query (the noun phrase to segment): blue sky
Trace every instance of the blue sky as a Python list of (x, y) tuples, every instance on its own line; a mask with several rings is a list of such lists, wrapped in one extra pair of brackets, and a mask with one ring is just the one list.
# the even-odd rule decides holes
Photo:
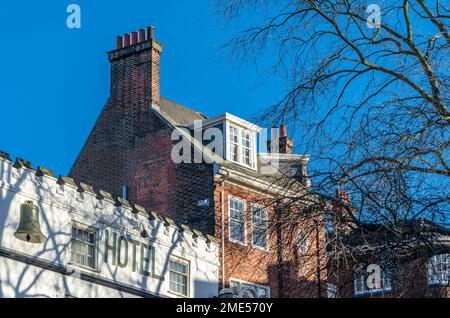
[[(0, 6), (0, 25), (2, 32), (0, 59), (1, 74), (0, 79), (1, 102), (0, 149), (9, 153), (14, 158), (18, 156), (53, 170), (57, 174), (67, 174), (108, 97), (109, 91), (109, 65), (106, 52), (114, 49), (116, 36), (151, 25), (156, 27), (155, 35), (165, 46), (161, 68), (161, 92), (163, 96), (213, 116), (227, 111), (241, 117), (249, 119), (260, 109), (273, 103), (283, 94), (283, 81), (275, 77), (263, 80), (253, 66), (241, 66), (217, 51), (236, 30), (230, 29), (221, 16), (215, 13), (210, 0), (145, 0), (111, 1), (74, 0), (69, 1), (3, 2)], [(66, 25), (66, 8), (71, 2), (81, 6), (82, 26), (81, 30), (68, 29)]]

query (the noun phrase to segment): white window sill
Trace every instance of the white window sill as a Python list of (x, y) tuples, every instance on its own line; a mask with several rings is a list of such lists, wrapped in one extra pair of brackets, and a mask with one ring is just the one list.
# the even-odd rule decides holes
[(186, 295), (185, 295), (169, 290), (167, 291), (168, 293), (181, 298), (185, 298), (186, 299), (190, 297)]
[(229, 242), (232, 243), (244, 246), (248, 246), (248, 244), (249, 243), (240, 241), (230, 238), (229, 237)]
[(228, 162), (233, 163), (248, 169), (255, 171), (257, 171), (257, 167), (252, 166), (242, 163), (238, 161), (230, 160), (232, 159), (227, 159)]
[[(101, 273), (100, 269), (98, 268), (93, 268), (86, 266), (71, 262), (68, 262), (68, 267), (69, 267), (74, 270), (80, 269), (79, 270), (87, 271), (89, 272), (98, 274)], [(74, 271), (74, 273), (72, 275), (76, 273)]]
[(266, 253), (270, 252), (270, 248), (269, 247), (263, 248), (265, 247), (262, 247), (252, 244), (252, 247), (257, 250), (264, 252), (268, 252)]

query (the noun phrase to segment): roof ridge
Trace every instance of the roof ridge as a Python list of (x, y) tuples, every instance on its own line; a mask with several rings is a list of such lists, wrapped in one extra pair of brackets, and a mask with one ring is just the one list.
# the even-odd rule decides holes
[[(1, 166), (1, 162), (6, 162), (11, 167), (18, 169), (25, 169), (36, 175), (36, 177), (43, 178), (49, 178), (54, 180), (55, 184), (62, 185), (66, 185), (81, 193), (88, 193), (100, 200), (105, 200), (110, 202), (117, 206), (121, 206), (128, 209), (133, 213), (140, 213), (143, 215), (148, 217), (157, 216), (161, 221), (166, 222), (166, 219), (172, 220), (170, 217), (164, 216), (162, 212), (157, 212), (144, 208), (137, 200), (131, 201), (121, 197), (120, 195), (112, 194), (99, 188), (95, 187), (83, 182), (61, 174), (59, 177), (55, 177), (52, 171), (41, 166), (36, 170), (31, 162), (17, 157), (15, 162), (11, 161), (11, 156), (7, 153), (0, 150), (0, 168)], [(197, 230), (186, 224), (173, 220), (173, 222), (170, 226), (180, 229), (187, 230), (204, 239), (208, 242), (212, 242), (217, 243), (217, 239), (203, 231)], [(197, 234), (194, 233), (195, 230)]]
[(160, 99), (167, 101), (177, 106), (178, 107), (184, 108), (184, 109), (189, 111), (194, 112), (202, 116), (206, 119), (210, 117), (207, 116), (203, 113), (197, 110), (179, 103), (173, 100), (166, 97), (161, 96)]

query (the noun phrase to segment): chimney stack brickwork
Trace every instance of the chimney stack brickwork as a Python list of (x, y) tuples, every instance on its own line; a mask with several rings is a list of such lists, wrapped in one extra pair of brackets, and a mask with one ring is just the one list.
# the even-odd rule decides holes
[[(119, 99), (124, 102), (141, 103), (140, 111), (146, 111), (148, 106), (158, 106), (160, 102), (160, 59), (163, 48), (162, 44), (153, 38), (153, 32), (150, 27), (146, 36), (144, 28), (137, 32), (132, 32), (131, 41), (128, 33), (123, 38), (118, 36), (117, 43), (117, 49), (109, 53), (109, 59), (111, 63), (111, 97), (114, 99)], [(123, 100), (124, 97), (133, 99), (131, 100)], [(120, 39), (124, 39), (122, 44)], [(128, 93), (132, 89), (132, 94)]]
[(110, 97), (70, 172), (71, 177), (87, 182), (97, 188), (101, 188), (116, 195), (120, 195), (123, 185), (128, 187), (130, 200), (137, 202), (150, 211), (155, 211), (183, 222), (193, 220), (193, 226), (210, 234), (214, 234), (214, 218), (199, 217), (199, 208), (202, 215), (214, 212), (212, 207), (196, 207), (198, 200), (209, 198), (211, 203), (213, 199), (214, 186), (211, 182), (213, 175), (212, 165), (202, 164), (205, 168), (187, 164), (175, 165), (171, 159), (173, 141), (171, 140), (172, 130), (151, 108), (160, 106), (160, 60), (163, 48), (161, 43), (155, 40), (153, 26), (132, 34), (138, 34), (138, 43), (131, 45), (137, 39), (129, 34), (117, 37), (117, 49), (108, 53), (111, 66), (111, 80)]
[(279, 142), (279, 148), (280, 148), (279, 152), (282, 154), (292, 154), (294, 146), (294, 143), (292, 139), (288, 137), (287, 132), (287, 128), (285, 124), (284, 123), (281, 127), (281, 136)]
[[(122, 186), (128, 186), (130, 190), (130, 196), (134, 196), (137, 190), (135, 176), (142, 159), (137, 158), (141, 152), (135, 149), (136, 136), (152, 130), (161, 129), (162, 125), (150, 124), (156, 115), (148, 111), (154, 105), (158, 105), (160, 100), (159, 89), (160, 56), (162, 52), (162, 45), (151, 37), (138, 38), (138, 34), (143, 35), (142, 31), (124, 35), (117, 37), (117, 49), (107, 54), (111, 64), (111, 81), (110, 96), (86, 142), (71, 170), (70, 175), (90, 183), (94, 186), (100, 188), (108, 187), (107, 191), (118, 195)], [(149, 151), (153, 146), (147, 144)], [(132, 36), (134, 45), (131, 43)], [(156, 147), (156, 151), (160, 150)]]
[[(278, 142), (274, 141), (275, 147), (278, 147), (278, 153), (281, 154), (288, 154), (288, 155), (292, 154), (294, 146), (294, 144), (293, 140), (289, 137), (288, 138), (287, 129), (287, 125), (283, 124), (280, 129), (280, 135), (278, 139)], [(268, 150), (270, 153), (274, 153), (275, 149), (272, 149), (272, 141), (268, 141), (267, 146)]]

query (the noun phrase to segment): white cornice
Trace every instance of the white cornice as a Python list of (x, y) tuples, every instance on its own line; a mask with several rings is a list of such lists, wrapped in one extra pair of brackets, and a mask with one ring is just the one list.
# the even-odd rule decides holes
[(298, 195), (298, 191), (308, 191), (304, 186), (297, 182), (293, 185), (291, 189), (277, 185), (271, 182), (268, 182), (259, 178), (256, 178), (248, 175), (219, 165), (219, 167), (215, 169), (216, 175), (223, 176), (228, 176), (228, 181), (235, 181), (241, 184), (247, 185), (258, 192), (268, 193), (272, 195), (282, 195), (288, 197), (293, 197)]
[[(261, 131), (261, 127), (229, 113), (224, 113), (224, 114), (207, 119), (202, 121), (203, 127), (204, 128), (215, 125), (216, 124), (222, 122), (228, 122), (233, 123), (237, 125), (259, 133)], [(194, 129), (194, 125), (190, 125), (188, 129)]]
[(259, 153), (258, 155), (264, 160), (268, 161), (273, 160), (284, 160), (301, 161), (306, 164), (309, 162), (310, 158), (308, 155), (289, 154), (277, 153)]

